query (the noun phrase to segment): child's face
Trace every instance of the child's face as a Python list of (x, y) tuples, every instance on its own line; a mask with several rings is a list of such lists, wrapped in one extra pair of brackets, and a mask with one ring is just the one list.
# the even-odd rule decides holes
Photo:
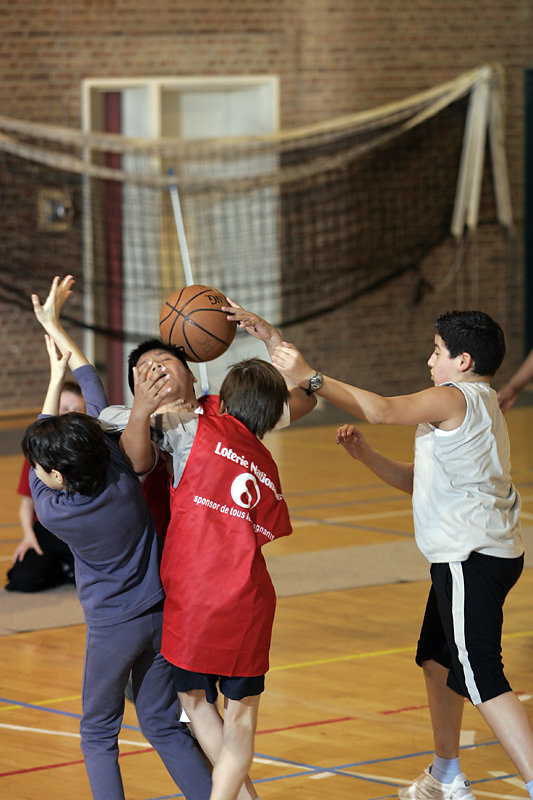
[(164, 386), (171, 390), (162, 397), (161, 405), (180, 399), (195, 402), (196, 398), (194, 391), (194, 383), (197, 381), (193, 374), (180, 360), (167, 351), (156, 349), (145, 352), (139, 359), (136, 366), (139, 368), (144, 364), (152, 362), (151, 370), (156, 371), (164, 370), (169, 377)]
[(79, 395), (69, 390), (62, 390), (60, 397), (59, 414), (65, 414), (71, 412), (85, 413), (86, 409), (83, 398)]
[(458, 361), (461, 357), (452, 358), (440, 335), (436, 334), (434, 341), (434, 349), (427, 363), (430, 368), (432, 382), (437, 386), (449, 381), (456, 381), (461, 374), (458, 368)]

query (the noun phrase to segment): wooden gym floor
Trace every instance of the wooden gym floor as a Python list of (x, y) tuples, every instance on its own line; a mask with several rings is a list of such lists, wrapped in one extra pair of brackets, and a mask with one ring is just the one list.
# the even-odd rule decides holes
[[(294, 535), (265, 548), (279, 595), (267, 687), (261, 702), (252, 777), (263, 800), (292, 797), (296, 800), (376, 800), (395, 796), (397, 789), (421, 773), (431, 759), (432, 743), (422, 675), (412, 659), (428, 588), (428, 569), (413, 543), (409, 498), (383, 485), (335, 445), (336, 424), (299, 425), (271, 436), (267, 443), (277, 459), (294, 526)], [(84, 625), (54, 627), (53, 612), (47, 628), (0, 636), (0, 796), (9, 800), (89, 800), (90, 794), (79, 747), (80, 692), (84, 650)], [(527, 796), (514, 768), (475, 709), (466, 704), (462, 737), (462, 765), (478, 798), (522, 798)], [(504, 659), (509, 680), (533, 718), (533, 626), (531, 622), (533, 571), (529, 566), (505, 605)], [(121, 739), (121, 764), (128, 800), (157, 800), (181, 796), (139, 731), (134, 708), (127, 703)], [(514, 479), (523, 497), (523, 526), (526, 544), (533, 533), (533, 406), (514, 409), (507, 415), (512, 445)], [(0, 458), (1, 481), (0, 564), (4, 573), (19, 537), (16, 488), (21, 458), (11, 445)], [(411, 459), (413, 429), (364, 428), (370, 440), (395, 458)], [(0, 421), (0, 442), (19, 440), (21, 420)], [(31, 598), (37, 609), (42, 595)]]

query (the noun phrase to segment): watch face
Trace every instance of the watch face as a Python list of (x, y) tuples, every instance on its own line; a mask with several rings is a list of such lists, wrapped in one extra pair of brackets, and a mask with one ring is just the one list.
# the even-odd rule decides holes
[(316, 391), (321, 388), (322, 384), (322, 377), (323, 376), (318, 373), (317, 372), (309, 381), (309, 389), (312, 391)]

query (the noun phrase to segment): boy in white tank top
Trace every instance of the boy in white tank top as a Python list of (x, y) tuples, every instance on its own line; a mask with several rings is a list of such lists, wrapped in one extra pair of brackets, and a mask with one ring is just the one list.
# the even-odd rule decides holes
[(488, 315), (477, 311), (453, 312), (441, 315), (437, 321), (434, 349), (428, 361), (434, 387), (409, 395), (384, 397), (324, 376), (312, 369), (289, 342), (276, 348), (272, 361), (278, 369), (297, 385), (316, 392), (340, 408), (369, 423), (417, 425), (414, 463), (396, 462), (373, 449), (354, 425), (344, 425), (337, 431), (337, 442), (388, 484), (412, 495), (416, 542), (431, 564), (432, 583), (415, 659), (424, 671), (435, 745), (434, 763), (412, 784), (398, 793), (401, 800), (473, 800), (474, 795), (459, 765), (459, 740), (465, 696), (477, 707), (517, 767), (533, 799), (533, 731), (526, 712), (506, 681), (500, 656), (504, 599), (523, 569), (523, 550), (519, 529), (520, 500), (510, 476), (509, 442), (506, 425), (490, 380), (500, 366), (506, 351), (503, 330)]

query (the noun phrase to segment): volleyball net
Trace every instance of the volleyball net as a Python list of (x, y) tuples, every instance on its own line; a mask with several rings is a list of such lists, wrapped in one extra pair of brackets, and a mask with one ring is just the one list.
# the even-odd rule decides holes
[[(458, 239), (478, 225), (481, 186), (484, 175), (492, 189), (485, 212), (489, 221), (512, 227), (501, 119), (501, 73), (496, 67), (482, 67), (401, 102), (308, 127), (266, 136), (216, 140), (138, 140), (110, 134), (96, 134), (0, 117), (0, 158), (2, 215), (0, 233), (3, 268), (0, 277), (1, 301), (27, 307), (30, 291), (47, 292), (51, 275), (72, 273), (83, 287), (83, 302), (69, 308), (70, 318), (81, 326), (113, 338), (131, 341), (156, 333), (160, 307), (165, 297), (186, 282), (178, 234), (177, 199), (186, 237), (193, 281), (213, 286), (283, 328), (312, 319), (348, 303), (421, 263), (438, 244), (451, 235)], [(488, 136), (491, 158), (486, 158)]]

